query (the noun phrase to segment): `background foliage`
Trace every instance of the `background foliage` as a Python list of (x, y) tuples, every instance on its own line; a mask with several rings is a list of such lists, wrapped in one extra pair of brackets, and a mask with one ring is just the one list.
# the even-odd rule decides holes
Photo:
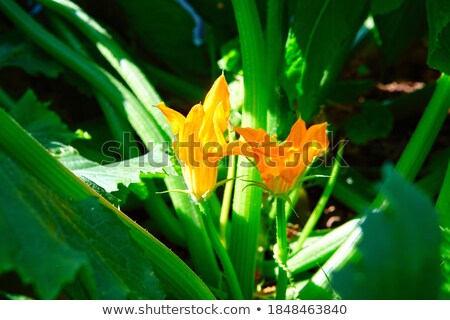
[[(231, 0), (84, 1), (50, 0), (28, 1), (0, 0), (0, 181), (0, 295), (7, 298), (19, 296), (43, 299), (71, 298), (76, 299), (195, 299), (230, 298), (230, 290), (203, 223), (202, 214), (187, 194), (164, 191), (185, 188), (176, 159), (164, 142), (170, 141), (172, 135), (166, 120), (153, 106), (162, 101), (184, 113), (203, 98), (214, 79), (223, 71), (230, 85), (232, 105), (231, 124), (265, 128), (282, 141), (299, 115), (310, 124), (328, 121), (332, 144), (322, 167), (311, 170), (310, 174), (330, 177), (309, 180), (289, 195), (296, 213), (288, 210), (290, 255), (287, 263), (290, 279), (287, 298), (412, 299), (433, 299), (450, 297), (450, 146), (447, 116), (450, 103), (450, 4), (444, 0), (376, 0), (372, 1), (328, 0), (245, 1)], [(273, 299), (276, 262), (273, 258), (275, 208), (273, 198), (237, 179), (210, 199), (211, 215), (230, 256), (245, 298)], [(257, 170), (230, 167), (231, 159), (221, 162), (219, 180), (243, 176), (259, 180)], [(142, 159), (170, 159), (166, 166), (157, 168)], [(342, 159), (338, 153), (337, 140), (348, 139)], [(343, 167), (331, 174), (331, 159), (338, 158)], [(106, 148), (108, 141), (118, 141), (117, 148)]]

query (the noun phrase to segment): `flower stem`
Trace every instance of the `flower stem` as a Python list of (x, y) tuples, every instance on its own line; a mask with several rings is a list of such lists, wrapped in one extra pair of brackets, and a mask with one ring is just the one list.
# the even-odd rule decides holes
[(342, 159), (343, 147), (343, 141), (341, 141), (340, 146), (338, 152), (338, 156), (333, 166), (330, 177), (318, 202), (302, 231), (300, 238), (297, 242), (298, 246), (293, 254), (299, 252), (302, 248), (306, 240), (313, 230), (321, 216), (330, 197), (337, 180), (338, 175), (340, 167), (338, 159)]
[(207, 202), (198, 203), (201, 210), (205, 226), (209, 237), (215, 251), (218, 256), (223, 268), (229, 288), (231, 292), (232, 298), (238, 300), (242, 300), (243, 296), (238, 282), (237, 277), (229, 256), (225, 248), (222, 243), (212, 220), (209, 206)]
[(275, 253), (276, 259), (279, 265), (277, 278), (276, 297), (277, 300), (285, 300), (288, 280), (287, 271), (287, 258), (288, 254), (287, 235), (286, 229), (287, 225), (285, 211), (285, 201), (280, 197), (276, 198), (277, 214), (276, 224), (277, 236), (277, 249)]
[[(232, 180), (235, 176), (236, 170), (236, 161), (237, 156), (231, 155), (229, 158), (230, 164), (228, 168), (227, 175), (227, 179), (229, 179), (225, 186), (220, 215), (220, 234), (222, 242), (226, 248), (227, 244), (227, 230), (229, 217), (229, 213), (230, 209), (234, 186), (234, 181)], [(229, 141), (230, 143), (234, 141), (234, 133), (229, 128)]]

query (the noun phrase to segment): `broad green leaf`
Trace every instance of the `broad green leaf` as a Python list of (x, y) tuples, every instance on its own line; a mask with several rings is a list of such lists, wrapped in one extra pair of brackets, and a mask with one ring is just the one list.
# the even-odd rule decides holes
[(63, 69), (58, 63), (53, 60), (48, 58), (40, 49), (30, 42), (24, 39), (23, 35), (17, 31), (6, 33), (0, 37), (0, 68), (8, 66), (17, 67), (22, 69), (33, 76), (41, 73), (48, 77), (55, 78), (60, 74)]
[[(290, 82), (294, 83), (298, 91), (298, 103), (302, 118), (308, 121), (317, 113), (326, 93), (328, 85), (336, 78), (348, 53), (357, 32), (366, 18), (369, 10), (369, 1), (327, 0), (307, 0), (299, 1), (294, 13), (292, 29), (298, 48), (297, 58), (293, 59), (299, 68), (292, 72), (292, 63), (287, 65), (288, 71), (287, 77)], [(293, 57), (289, 49), (286, 54)]]
[(413, 41), (421, 38), (425, 33), (426, 28), (425, 13), (425, 4), (423, 0), (414, 0), (404, 1), (402, 0), (403, 3), (398, 7), (391, 11), (374, 15), (374, 19), (379, 38), (381, 44), (380, 48), (388, 64), (394, 63), (398, 56), (404, 52)]
[(368, 101), (360, 105), (362, 110), (358, 113), (352, 115), (344, 121), (344, 127), (348, 136), (351, 140), (353, 142), (357, 144), (363, 144), (371, 140), (379, 138), (385, 138), (389, 136), (393, 126), (393, 119), (392, 114), (389, 109), (382, 104), (372, 101)]
[(54, 298), (78, 275), (89, 298), (97, 299), (161, 299), (165, 296), (160, 287), (158, 280), (152, 271), (152, 264), (145, 251), (131, 236), (129, 230), (117, 216), (112, 213), (94, 197), (74, 201), (61, 193), (53, 191), (10, 158), (0, 151), (0, 178), (4, 183), (0, 197), (0, 274), (9, 271), (16, 271), (24, 283), (33, 285), (39, 298), (50, 299)]
[(111, 192), (119, 190), (118, 185), (121, 184), (127, 187), (133, 183), (140, 183), (142, 177), (153, 177), (162, 178), (168, 175), (178, 175), (175, 168), (173, 156), (170, 155), (163, 149), (164, 145), (157, 145), (151, 151), (144, 155), (136, 158), (129, 159), (119, 162), (114, 162), (104, 165), (99, 164), (83, 157), (74, 149), (70, 147), (66, 147), (58, 148), (56, 156), (61, 163), (62, 163), (76, 175), (81, 178), (87, 179), (101, 187), (107, 192)]
[(446, 0), (427, 0), (427, 11), (429, 34), (429, 47), (427, 63), (431, 67), (449, 75), (450, 73), (450, 63), (448, 59), (450, 55), (450, 2)]
[[(14, 155), (16, 163), (20, 163), (37, 177), (43, 177), (40, 181), (54, 190), (58, 190), (75, 202), (81, 201), (89, 195), (99, 197), (96, 193), (91, 191), (72, 175), (68, 175), (66, 170), (54, 159), (12, 120), (0, 109), (0, 126), (6, 130), (0, 131), (0, 145)], [(146, 256), (154, 263), (155, 272), (161, 280), (164, 287), (171, 297), (183, 298), (213, 298), (206, 286), (199, 279), (181, 260), (149, 234), (134, 223), (122, 213), (107, 204), (105, 200), (100, 198), (100, 202), (109, 209), (108, 214), (116, 218), (126, 226), (129, 232), (144, 251)], [(78, 286), (71, 285), (70, 289), (81, 286), (77, 280)], [(32, 161), (28, 161), (30, 153), (33, 154)], [(80, 276), (80, 280), (85, 279)], [(48, 197), (40, 197), (46, 199)]]
[[(63, 60), (70, 67), (75, 69), (97, 88), (102, 90), (105, 96), (114, 101), (124, 102), (119, 108), (127, 118), (133, 128), (144, 142), (150, 142), (165, 143), (172, 135), (170, 126), (160, 111), (153, 106), (162, 101), (146, 78), (124, 50), (118, 46), (113, 37), (104, 30), (94, 19), (90, 17), (75, 4), (67, 0), (54, 1), (46, 0), (40, 0), (40, 2), (55, 10), (73, 23), (95, 44), (101, 53), (129, 86), (134, 93), (129, 92), (122, 84), (111, 75), (106, 74), (108, 81), (115, 87), (113, 92), (107, 93), (103, 90), (113, 88), (104, 88), (104, 81), (95, 83), (93, 76), (85, 71), (92, 68), (84, 63), (69, 50), (65, 50), (62, 58), (58, 53), (54, 56)], [(171, 193), (170, 197), (179, 216), (185, 216), (181, 219), (187, 228), (194, 232), (188, 237), (188, 247), (193, 257), (193, 263), (196, 269), (204, 280), (215, 284), (219, 283), (220, 273), (217, 262), (201, 221), (198, 217), (200, 213), (198, 207), (194, 205), (188, 195)], [(7, 0), (7, 4), (3, 6), (1, 1), (0, 8), (8, 12), (13, 13), (14, 21), (32, 33), (35, 39), (46, 40), (51, 36), (41, 29), (38, 34), (34, 33), (30, 27), (33, 23), (11, 1)], [(186, 187), (183, 181), (179, 179), (172, 180), (165, 179), (167, 189), (185, 189)], [(55, 39), (51, 39), (48, 49), (54, 54), (56, 47), (62, 47)], [(148, 21), (149, 16), (145, 16), (144, 20)], [(161, 35), (161, 29), (155, 32)], [(106, 76), (103, 70), (101, 78)], [(40, 28), (39, 24), (33, 27)], [(93, 70), (99, 70), (95, 66)], [(122, 100), (126, 96), (126, 101)]]
[(371, 4), (371, 11), (372, 15), (379, 14), (384, 14), (390, 11), (397, 9), (405, 0), (373, 0)]
[(362, 238), (357, 246), (357, 253), (350, 262), (332, 276), (332, 287), (344, 299), (434, 299), (438, 297), (441, 277), (439, 248), (441, 240), (437, 214), (431, 201), (418, 189), (405, 180), (395, 171), (390, 167), (384, 167), (384, 181), (380, 191), (385, 200), (382, 210), (374, 210), (368, 213), (366, 218), (362, 225)]
[(68, 144), (77, 138), (89, 139), (89, 134), (80, 130), (72, 132), (68, 129), (67, 125), (62, 122), (60, 118), (55, 112), (48, 109), (50, 103), (46, 102), (40, 102), (32, 90), (28, 90), (9, 112), (11, 116), (37, 140), (44, 145), (48, 146), (55, 142), (60, 142), (66, 144)]

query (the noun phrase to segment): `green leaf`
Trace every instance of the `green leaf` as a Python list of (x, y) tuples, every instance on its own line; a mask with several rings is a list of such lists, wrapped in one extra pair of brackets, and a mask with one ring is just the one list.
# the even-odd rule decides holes
[[(357, 32), (366, 18), (369, 10), (369, 1), (325, 0), (299, 1), (294, 14), (294, 22), (292, 26), (292, 31), (298, 46), (298, 56), (294, 60), (299, 68), (296, 72), (291, 71), (292, 64), (288, 65), (288, 80), (295, 84), (299, 94), (298, 103), (302, 118), (307, 121), (317, 113), (326, 93), (328, 85), (336, 78), (350, 49)], [(292, 56), (292, 52), (288, 49), (287, 54)]]
[(46, 55), (37, 47), (30, 42), (24, 39), (23, 35), (16, 31), (12, 32), (6, 33), (0, 37), (0, 68), (9, 66), (20, 68), (32, 75), (36, 75), (41, 73), (48, 77), (55, 78), (60, 74), (63, 69), (58, 63), (51, 59)]
[(99, 299), (163, 299), (164, 295), (157, 279), (152, 270), (152, 265), (148, 256), (142, 247), (136, 243), (123, 223), (94, 197), (73, 201), (68, 197), (50, 189), (0, 151), (0, 178), (4, 182), (0, 202), (0, 273), (15, 270), (25, 284), (32, 284), (39, 298), (48, 299), (56, 298), (63, 288), (79, 275), (85, 290), (90, 298)]
[(36, 139), (44, 145), (48, 146), (55, 142), (60, 142), (66, 144), (68, 144), (77, 138), (89, 139), (89, 134), (88, 134), (78, 129), (75, 133), (70, 131), (67, 126), (54, 111), (48, 110), (49, 102), (40, 102), (32, 90), (27, 90), (21, 98), (10, 111), (10, 115)]
[(58, 160), (79, 177), (93, 182), (108, 192), (119, 191), (118, 185), (121, 184), (127, 187), (133, 183), (141, 183), (141, 178), (145, 177), (150, 178), (162, 178), (168, 175), (178, 175), (175, 169), (173, 156), (169, 155), (164, 148), (164, 144), (154, 146), (151, 151), (142, 156), (118, 162), (114, 162), (104, 165), (99, 164), (93, 161), (87, 159), (80, 155), (77, 150), (67, 146), (56, 149), (58, 153), (56, 156)]
[(373, 0), (371, 3), (371, 11), (372, 15), (379, 14), (384, 14), (390, 11), (397, 9), (404, 1), (405, 0)]
[(448, 58), (450, 55), (450, 2), (445, 0), (427, 0), (427, 12), (429, 32), (429, 47), (427, 63), (431, 67), (447, 74), (450, 74), (450, 64)]
[(434, 299), (438, 298), (441, 277), (439, 248), (441, 240), (437, 214), (431, 201), (413, 185), (405, 181), (392, 167), (384, 167), (384, 182), (380, 191), (386, 199), (382, 210), (374, 210), (368, 213), (366, 218), (362, 225), (362, 238), (357, 246), (357, 253), (350, 262), (332, 276), (332, 286), (340, 295), (344, 299)]
[[(398, 56), (404, 52), (413, 41), (421, 38), (425, 33), (426, 28), (425, 13), (425, 4), (423, 0), (411, 0), (407, 1), (400, 1), (404, 2), (398, 7), (383, 14), (375, 14), (374, 19), (378, 33), (379, 39), (381, 42), (381, 50), (388, 64), (394, 63)], [(393, 4), (394, 1), (389, 1)]]
[[(154, 237), (85, 184), (53, 157), (35, 140), (14, 121), (4, 110), (0, 108), (0, 148), (5, 151), (12, 157), (13, 161), (29, 172), (44, 185), (73, 202), (78, 203), (93, 197), (98, 199), (101, 205), (107, 208), (109, 214), (126, 226), (128, 232), (144, 251), (146, 257), (151, 260), (154, 270), (164, 289), (170, 297), (181, 299), (213, 299), (214, 297), (202, 280), (177, 256)], [(38, 202), (45, 206), (47, 201), (46, 196), (35, 200), (34, 206)], [(0, 241), (3, 246), (0, 245), (1, 250), (6, 252), (7, 245)], [(16, 3), (6, 0), (8, 7)], [(0, 7), (4, 9), (3, 2), (0, 2)], [(127, 263), (128, 259), (120, 262)]]
[(344, 121), (344, 127), (349, 138), (356, 144), (363, 144), (371, 140), (375, 139), (388, 137), (393, 127), (393, 117), (391, 111), (381, 103), (373, 101), (368, 101), (360, 105), (362, 110), (358, 113), (352, 115)]
[[(202, 46), (195, 46), (193, 40), (193, 30), (196, 24), (192, 16), (175, 1), (157, 0), (151, 1), (129, 0), (120, 0), (118, 3), (124, 12), (131, 29), (135, 31), (148, 50), (169, 67), (178, 74), (182, 74), (186, 77), (192, 74), (203, 75), (208, 74), (208, 68), (207, 60), (204, 58), (207, 54)], [(176, 29), (174, 26), (173, 21), (176, 21)], [(183, 54), (179, 55), (181, 47)]]

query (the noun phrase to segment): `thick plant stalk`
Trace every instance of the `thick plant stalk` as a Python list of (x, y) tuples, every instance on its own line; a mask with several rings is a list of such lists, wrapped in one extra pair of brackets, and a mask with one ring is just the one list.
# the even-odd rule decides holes
[[(104, 96), (98, 92), (94, 92), (98, 103), (101, 108), (112, 134), (115, 140), (120, 142), (120, 147), (121, 153), (125, 159), (131, 158), (139, 156), (138, 148), (136, 143), (134, 140), (130, 142), (128, 138), (126, 138), (125, 133), (132, 135), (133, 133), (132, 129), (129, 124), (120, 113), (116, 112), (113, 104)], [(54, 28), (69, 45), (80, 54), (89, 60), (93, 61), (89, 54), (81, 43), (67, 26), (57, 17), (49, 14), (48, 16)]]
[(277, 135), (282, 122), (281, 110), (279, 98), (279, 80), (281, 71), (282, 61), (284, 50), (284, 39), (282, 32), (282, 18), (283, 14), (284, 0), (268, 0), (267, 11), (266, 43), (267, 61), (271, 61), (267, 65), (267, 84), (268, 90), (267, 131)]
[[(264, 72), (265, 55), (264, 38), (256, 5), (253, 0), (232, 0), (238, 28), (242, 54), (244, 74), (244, 106), (242, 112), (242, 127), (265, 128), (266, 124), (267, 103), (266, 76)], [(235, 187), (235, 195), (233, 201), (231, 234), (228, 249), (245, 299), (251, 299), (255, 288), (254, 281), (254, 276), (256, 265), (257, 244), (260, 222), (262, 191), (258, 188), (245, 188), (248, 183), (237, 179)], [(236, 176), (243, 176), (247, 180), (259, 181), (260, 177), (256, 168), (251, 168), (245, 160), (239, 160)]]
[(288, 253), (287, 234), (287, 225), (285, 209), (285, 201), (280, 197), (276, 198), (277, 215), (276, 220), (277, 240), (277, 244), (275, 252), (276, 260), (278, 264), (277, 284), (276, 291), (276, 300), (286, 300), (286, 294), (288, 281), (287, 262)]

